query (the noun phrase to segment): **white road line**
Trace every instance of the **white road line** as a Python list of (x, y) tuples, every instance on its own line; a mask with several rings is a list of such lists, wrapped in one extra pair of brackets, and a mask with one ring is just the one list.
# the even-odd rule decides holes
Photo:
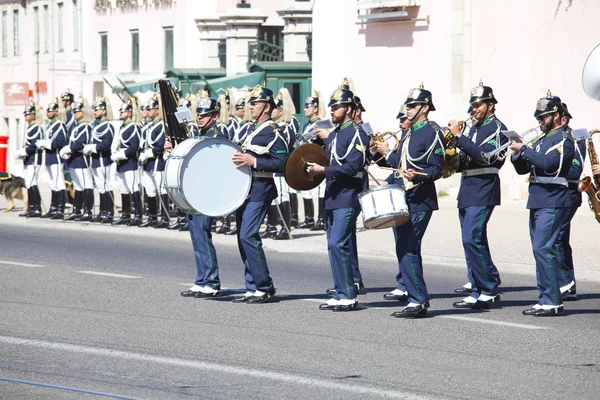
[(63, 351), (87, 355), (99, 356), (153, 363), (171, 366), (191, 368), (240, 376), (244, 376), (305, 386), (352, 393), (357, 394), (373, 395), (403, 399), (432, 400), (434, 397), (416, 395), (412, 393), (381, 389), (374, 387), (357, 385), (347, 382), (339, 383), (333, 379), (327, 379), (311, 378), (303, 376), (270, 371), (232, 366), (209, 362), (196, 361), (123, 351), (62, 343), (42, 341), (4, 336), (0, 336), (0, 343)]
[(536, 326), (532, 325), (520, 324), (499, 321), (489, 320), (485, 320), (477, 318), (466, 317), (460, 316), (452, 316), (447, 315), (443, 316), (439, 316), (439, 318), (443, 318), (452, 319), (470, 322), (480, 323), (485, 324), (505, 326), (533, 330), (541, 330), (548, 329), (545, 327)]
[(24, 263), (12, 261), (0, 260), (0, 264), (16, 266), (30, 267), (37, 268), (41, 268), (48, 267), (44, 265), (34, 264)]
[(117, 274), (107, 273), (92, 271), (75, 271), (78, 273), (86, 274), (103, 276), (119, 278), (130, 279), (140, 279), (143, 277), (138, 276), (134, 276)]

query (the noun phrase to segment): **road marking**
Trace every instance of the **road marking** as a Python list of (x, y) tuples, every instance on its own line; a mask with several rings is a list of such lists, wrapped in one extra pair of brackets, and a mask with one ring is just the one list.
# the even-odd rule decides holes
[(0, 377), (0, 381), (3, 381), (13, 383), (25, 384), (29, 385), (62, 390), (71, 391), (95, 395), (103, 397), (107, 397), (125, 400), (136, 400), (135, 398), (127, 397), (101, 392), (87, 390), (75, 388), (47, 384), (36, 382), (25, 381), (21, 380), (5, 378)]
[(433, 397), (417, 395), (413, 393), (381, 389), (373, 387), (352, 384), (345, 381), (341, 384), (339, 379), (322, 379), (256, 369), (237, 367), (215, 363), (189, 360), (116, 350), (53, 342), (42, 341), (5, 336), (0, 336), (0, 343), (63, 351), (87, 355), (99, 356), (153, 363), (171, 366), (182, 367), (241, 376), (263, 379), (337, 391), (349, 392), (355, 394), (373, 395), (403, 399), (430, 400), (436, 399)]
[(545, 327), (522, 324), (490, 320), (485, 320), (477, 318), (473, 318), (461, 316), (452, 316), (447, 315), (443, 316), (439, 316), (439, 318), (443, 318), (459, 320), (478, 323), (495, 325), (506, 326), (525, 329), (536, 330), (541, 330), (548, 329)]
[(43, 268), (48, 266), (36, 264), (24, 263), (19, 262), (11, 261), (0, 260), (0, 264), (16, 266), (20, 266), (38, 268)]
[(138, 276), (134, 276), (117, 274), (107, 273), (92, 271), (75, 271), (79, 273), (94, 275), (105, 276), (118, 278), (131, 279), (140, 279), (143, 277)]

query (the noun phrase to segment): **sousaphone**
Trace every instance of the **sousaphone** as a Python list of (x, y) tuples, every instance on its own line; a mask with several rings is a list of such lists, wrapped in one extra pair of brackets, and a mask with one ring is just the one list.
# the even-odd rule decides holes
[(292, 189), (299, 190), (309, 190), (318, 186), (324, 180), (325, 175), (314, 176), (309, 170), (308, 166), (308, 162), (313, 162), (320, 165), (325, 166), (329, 165), (325, 151), (320, 145), (314, 144), (304, 144), (292, 151), (285, 164), (284, 176), (287, 183)]

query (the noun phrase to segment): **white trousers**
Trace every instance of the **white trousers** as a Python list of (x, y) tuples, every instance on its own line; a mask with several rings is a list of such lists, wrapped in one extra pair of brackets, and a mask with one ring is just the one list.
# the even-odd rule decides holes
[(279, 205), (285, 202), (289, 202), (290, 198), (289, 193), (290, 189), (283, 175), (275, 174), (274, 179), (275, 184), (277, 188), (277, 197), (273, 200), (272, 205)]
[(103, 167), (99, 167), (93, 169), (94, 182), (98, 190), (101, 194), (111, 190), (109, 181), (110, 177), (110, 167), (105, 166)]
[(47, 173), (49, 177), (49, 185), (51, 190), (54, 191), (66, 190), (66, 187), (64, 178), (64, 174), (62, 164), (54, 164), (52, 165), (48, 165), (45, 167)]
[(88, 168), (70, 168), (69, 170), (72, 178), (73, 186), (76, 191), (82, 191), (85, 189), (93, 189), (93, 182), (92, 175)]
[(157, 194), (157, 187), (160, 188), (160, 194), (167, 194), (166, 188), (164, 185), (164, 171), (149, 172), (144, 170), (142, 176), (142, 184), (145, 190), (146, 194), (150, 197), (155, 197)]
[(27, 189), (31, 188), (33, 186), (37, 186), (38, 177), (40, 169), (40, 166), (35, 164), (30, 164), (25, 167), (24, 171), (24, 175), (25, 185)]
[(122, 172), (117, 172), (117, 180), (119, 184), (119, 189), (121, 194), (130, 194), (139, 191), (138, 178), (138, 174), (137, 170), (132, 170), (128, 171)]

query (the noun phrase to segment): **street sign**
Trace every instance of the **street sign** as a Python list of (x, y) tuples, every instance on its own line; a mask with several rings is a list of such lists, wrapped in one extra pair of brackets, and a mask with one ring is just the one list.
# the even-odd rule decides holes
[(11, 83), (3, 83), (4, 101), (4, 106), (24, 106), (28, 104), (29, 84), (25, 82), (15, 82)]

